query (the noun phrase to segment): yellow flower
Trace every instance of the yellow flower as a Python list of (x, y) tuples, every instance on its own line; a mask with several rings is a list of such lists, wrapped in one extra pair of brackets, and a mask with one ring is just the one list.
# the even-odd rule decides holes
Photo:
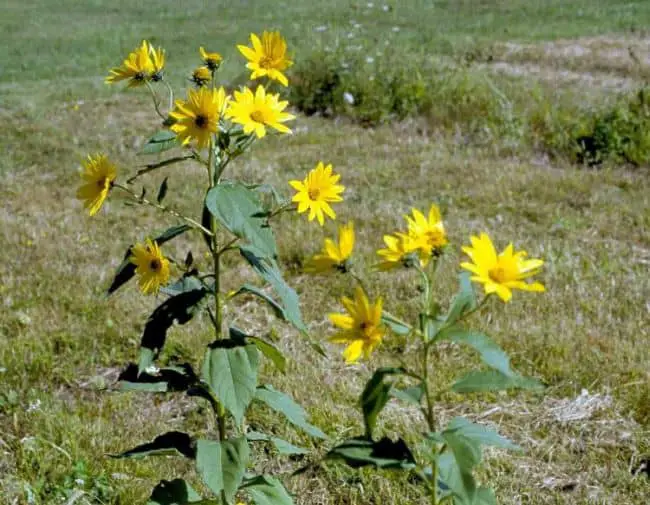
[(133, 247), (131, 251), (130, 261), (136, 265), (136, 273), (139, 277), (138, 283), (141, 290), (144, 294), (154, 294), (158, 292), (161, 286), (167, 284), (169, 280), (170, 272), (169, 261), (163, 256), (157, 243), (146, 238), (145, 244), (138, 244)]
[(129, 80), (128, 87), (135, 87), (143, 85), (146, 81), (151, 80), (157, 81), (162, 79), (162, 71), (165, 61), (164, 51), (160, 48), (156, 49), (147, 41), (143, 40), (140, 46), (128, 55), (127, 59), (124, 60), (122, 66), (111, 69), (110, 74), (105, 80), (106, 83), (113, 83), (128, 79)]
[(282, 123), (295, 118), (292, 114), (282, 112), (288, 105), (288, 101), (279, 101), (279, 94), (267, 94), (263, 86), (259, 85), (254, 95), (249, 88), (234, 92), (234, 101), (230, 105), (226, 114), (234, 122), (242, 125), (245, 134), (255, 133), (258, 138), (266, 136), (266, 126), (270, 126), (282, 133), (291, 133), (290, 129)]
[(260, 77), (267, 76), (271, 79), (279, 82), (284, 86), (288, 86), (288, 80), (282, 72), (294, 63), (286, 57), (287, 46), (286, 42), (279, 32), (268, 32), (264, 31), (262, 35), (261, 39), (255, 34), (250, 34), (250, 39), (253, 47), (238, 45), (239, 50), (249, 62), (246, 67), (252, 70), (251, 79), (256, 79)]
[(421, 212), (417, 209), (412, 209), (412, 216), (405, 216), (408, 226), (408, 234), (417, 245), (424, 266), (428, 262), (430, 257), (439, 255), (442, 251), (443, 247), (448, 243), (443, 223), (439, 209), (435, 204), (432, 204), (429, 211), (428, 218)]
[(206, 51), (203, 47), (200, 47), (200, 54), (205, 66), (212, 72), (216, 71), (219, 67), (224, 58), (221, 55), (221, 54), (215, 52), (211, 53)]
[(153, 46), (149, 45), (151, 61), (152, 61), (153, 71), (151, 77), (153, 81), (158, 81), (162, 80), (162, 71), (164, 67), (165, 61), (165, 54), (163, 49), (161, 48), (154, 49)]
[[(383, 271), (391, 270), (398, 267), (406, 267), (413, 266), (412, 261), (418, 261), (416, 254), (418, 251), (418, 242), (408, 235), (399, 232), (394, 235), (384, 235), (383, 239), (387, 247), (383, 249), (377, 250), (377, 253), (383, 260), (375, 267)], [(421, 259), (419, 259), (421, 267), (427, 264)]]
[(337, 245), (332, 239), (325, 239), (324, 247), (322, 252), (314, 256), (305, 267), (305, 271), (309, 273), (326, 273), (334, 271), (346, 272), (348, 269), (348, 260), (352, 253), (354, 247), (355, 237), (353, 223), (351, 222), (346, 225), (339, 226), (339, 240)]
[(191, 81), (198, 87), (204, 86), (212, 80), (212, 74), (210, 70), (207, 66), (202, 66), (195, 69), (192, 74)]
[(470, 257), (473, 263), (465, 262), (461, 263), (461, 267), (473, 273), (471, 280), (484, 284), (484, 288), (487, 295), (495, 293), (506, 303), (512, 298), (512, 289), (518, 289), (527, 291), (542, 292), (546, 289), (540, 282), (527, 283), (523, 280), (540, 272), (544, 262), (540, 259), (525, 259), (527, 255), (526, 251), (515, 252), (512, 243), (508, 245), (504, 251), (498, 255), (491, 240), (487, 234), (482, 233), (479, 237), (471, 236), (472, 247), (466, 246), (461, 249)]
[(94, 157), (89, 155), (87, 161), (83, 162), (84, 170), (81, 176), (85, 183), (78, 190), (76, 194), (77, 198), (84, 201), (84, 207), (88, 208), (90, 216), (95, 215), (99, 210), (107, 197), (110, 190), (117, 175), (117, 171), (115, 165), (109, 161), (106, 155), (98, 154)]
[(217, 131), (219, 121), (230, 98), (226, 94), (224, 88), (210, 89), (203, 87), (197, 90), (188, 90), (188, 100), (176, 100), (174, 110), (169, 115), (175, 122), (169, 128), (177, 134), (180, 141), (184, 144), (189, 143), (192, 139), (196, 139), (198, 148), (208, 147), (211, 135)]
[(298, 193), (293, 197), (292, 201), (298, 203), (297, 212), (301, 213), (309, 211), (308, 219), (311, 221), (316, 217), (321, 226), (324, 224), (324, 214), (335, 220), (336, 214), (328, 203), (341, 201), (344, 199), (339, 195), (345, 190), (344, 186), (337, 184), (340, 178), (340, 174), (332, 174), (332, 164), (324, 166), (323, 162), (319, 162), (317, 166), (312, 170), (308, 174), (304, 181), (293, 180), (288, 182)]
[(384, 329), (381, 323), (382, 307), (382, 299), (378, 298), (374, 305), (370, 303), (362, 288), (357, 287), (354, 300), (343, 297), (342, 302), (349, 315), (336, 313), (331, 313), (327, 316), (333, 324), (341, 330), (329, 339), (332, 343), (348, 344), (348, 347), (344, 350), (343, 355), (347, 363), (354, 363), (363, 355), (367, 359), (375, 348), (382, 340), (384, 333)]

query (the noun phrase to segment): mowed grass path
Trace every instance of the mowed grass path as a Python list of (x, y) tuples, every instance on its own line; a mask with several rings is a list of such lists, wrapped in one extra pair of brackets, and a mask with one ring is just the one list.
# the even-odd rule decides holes
[[(8, 2), (3, 8), (0, 56), (0, 116), (6, 125), (0, 137), (0, 249), (0, 301), (0, 503), (62, 504), (76, 489), (86, 492), (77, 503), (141, 504), (156, 481), (192, 474), (182, 459), (119, 462), (105, 457), (174, 429), (210, 433), (201, 405), (180, 397), (127, 394), (110, 391), (123, 364), (135, 359), (143, 322), (157, 300), (140, 296), (132, 284), (108, 300), (102, 295), (128, 244), (175, 222), (149, 211), (124, 206), (116, 198), (93, 220), (87, 217), (74, 197), (80, 160), (88, 151), (107, 150), (129, 174), (142, 162), (135, 149), (158, 125), (145, 93), (121, 93), (102, 85), (102, 76), (145, 36), (168, 48), (170, 76), (178, 84), (195, 63), (200, 43), (229, 55), (225, 76), (237, 77), (241, 62), (232, 44), (246, 41), (249, 31), (280, 27), (289, 37), (297, 57), (328, 37), (348, 33), (351, 19), (363, 25), (364, 41), (390, 30), (406, 50), (451, 51), (469, 35), (477, 41), (531, 41), (626, 30), (650, 21), (647, 2), (535, 2), (451, 2), (445, 3), (405, 2), (385, 12), (379, 3), (330, 2), (323, 18), (323, 3), (240, 2), (206, 7), (204, 3), (157, 2), (156, 8), (127, 2)], [(489, 231), (502, 248), (509, 240), (548, 261), (543, 277), (549, 291), (545, 295), (519, 294), (510, 305), (477, 322), (511, 353), (516, 368), (550, 385), (544, 395), (516, 394), (468, 397), (441, 395), (437, 414), (442, 422), (460, 413), (495, 426), (526, 449), (523, 454), (490, 453), (481, 479), (494, 483), (502, 504), (645, 504), (650, 493), (649, 479), (630, 473), (650, 451), (650, 336), (646, 327), (650, 314), (650, 176), (646, 169), (583, 170), (530, 151), (503, 159), (491, 148), (466, 145), (458, 135), (434, 132), (417, 121), (365, 130), (344, 121), (298, 117), (293, 136), (265, 140), (233, 168), (249, 181), (270, 180), (288, 193), (286, 180), (299, 177), (320, 159), (334, 163), (348, 188), (346, 202), (339, 207), (340, 220), (357, 222), (360, 267), (370, 269), (383, 233), (395, 229), (411, 206), (426, 208), (433, 200), (441, 204), (453, 246), (445, 262), (442, 292), (452, 292), (461, 246), (472, 232)], [(372, 362), (345, 368), (334, 346), (328, 360), (319, 357), (291, 330), (277, 323), (278, 345), (292, 358), (286, 377), (265, 369), (264, 379), (291, 393), (309, 410), (313, 421), (334, 438), (359, 426), (355, 400), (371, 370), (405, 348), (399, 338), (388, 339)], [(300, 504), (421, 503), (417, 491), (392, 473), (354, 472), (334, 467), (285, 480)], [(328, 331), (323, 308), (337, 310), (335, 298), (350, 290), (345, 278), (316, 280), (301, 273), (300, 264), (321, 245), (323, 231), (292, 215), (278, 232), (283, 268), (302, 297), (304, 314), (314, 338), (323, 339)], [(178, 165), (145, 180), (152, 193), (165, 175), (170, 175), (170, 204), (197, 213), (203, 174), (192, 167)], [(389, 311), (406, 316), (412, 313), (416, 277), (405, 274), (371, 276), (370, 288), (383, 294)], [(172, 332), (163, 360), (198, 360), (209, 337), (204, 319)], [(227, 310), (237, 324), (264, 333), (273, 319), (256, 305), (243, 302)], [(476, 363), (473, 355), (452, 347), (434, 372), (441, 385), (450, 382), (459, 369)], [(418, 414), (391, 403), (382, 422), (386, 433), (409, 435)], [(312, 441), (285, 429), (281, 421), (265, 410), (255, 411), (249, 422), (273, 426), (278, 435), (310, 447)], [(171, 243), (167, 251), (181, 259), (190, 247), (200, 259), (202, 245), (200, 240)], [(227, 283), (233, 287), (252, 276), (233, 260)], [(297, 463), (267, 461), (266, 468), (288, 473)], [(591, 396), (575, 401), (584, 388)]]

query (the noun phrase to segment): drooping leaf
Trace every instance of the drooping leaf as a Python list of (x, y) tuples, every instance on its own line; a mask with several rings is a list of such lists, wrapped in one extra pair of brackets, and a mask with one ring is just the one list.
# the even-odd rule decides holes
[(157, 132), (149, 139), (145, 143), (139, 154), (152, 154), (162, 152), (173, 148), (174, 147), (178, 146), (175, 134), (169, 130), (162, 130)]
[[(107, 294), (110, 295), (131, 279), (135, 275), (136, 267), (130, 260), (131, 252), (131, 247), (129, 247), (126, 252), (123, 260), (117, 270), (112, 283), (108, 290)], [(169, 228), (156, 237), (154, 239), (159, 246), (192, 228), (191, 226), (184, 224)]]
[(388, 401), (390, 397), (390, 391), (393, 384), (384, 382), (384, 377), (397, 374), (403, 374), (404, 370), (400, 368), (381, 368), (376, 370), (367, 383), (360, 397), (359, 402), (362, 410), (367, 438), (371, 440), (376, 423), (377, 417)]
[(183, 275), (181, 278), (170, 284), (161, 288), (161, 292), (171, 296), (174, 296), (186, 292), (199, 289), (205, 289), (204, 285), (198, 277), (196, 270)]
[(228, 439), (222, 442), (202, 439), (197, 440), (196, 459), (197, 471), (208, 488), (217, 495), (224, 491), (228, 502), (232, 501), (243, 479), (250, 455), (250, 451), (246, 438), (241, 437), (233, 439)]
[(150, 497), (146, 505), (187, 505), (193, 503), (200, 502), (202, 498), (187, 482), (182, 479), (175, 479), (171, 481), (165, 480), (160, 481), (154, 488)]
[(286, 394), (276, 390), (271, 385), (266, 385), (258, 388), (255, 394), (255, 399), (262, 401), (272, 409), (284, 415), (289, 422), (305, 431), (307, 433), (314, 437), (324, 439), (328, 437), (318, 428), (308, 422), (306, 413), (302, 407)]
[(419, 385), (403, 388), (405, 389), (400, 389), (396, 387), (393, 387), (390, 392), (391, 396), (403, 401), (419, 406), (423, 397), (424, 393), (423, 385), (419, 384)]
[(160, 392), (185, 391), (197, 382), (198, 380), (190, 364), (186, 363), (176, 367), (168, 367), (159, 369), (156, 373), (149, 374), (145, 372), (138, 374), (138, 365), (131, 363), (120, 375), (118, 379), (119, 390), (126, 391)]
[(224, 182), (215, 186), (207, 192), (205, 202), (206, 206), (212, 215), (228, 230), (254, 247), (258, 254), (265, 258), (276, 258), (277, 250), (274, 235), (265, 218), (264, 210), (256, 192), (237, 182)]
[(495, 391), (510, 389), (543, 389), (543, 385), (538, 381), (534, 379), (521, 376), (516, 374), (512, 375), (505, 375), (496, 370), (486, 370), (484, 371), (474, 371), (470, 372), (453, 384), (452, 390), (459, 393)]
[(465, 313), (476, 308), (477, 304), (476, 297), (470, 278), (470, 274), (467, 272), (463, 272), (459, 274), (459, 289), (453, 300), (450, 308), (445, 318), (446, 324), (453, 324)]
[(265, 281), (269, 283), (280, 298), (283, 309), (284, 317), (300, 331), (306, 332), (306, 328), (302, 320), (299, 303), (299, 299), (296, 293), (284, 280), (277, 264), (273, 258), (265, 258), (259, 255), (257, 251), (253, 248), (244, 246), (240, 248), (241, 254), (253, 268)]
[(282, 353), (277, 348), (267, 341), (255, 336), (250, 335), (234, 326), (229, 328), (230, 339), (244, 344), (247, 343), (254, 344), (258, 349), (267, 359), (271, 360), (278, 370), (285, 374), (286, 364), (286, 360)]
[(147, 320), (141, 341), (141, 351), (138, 366), (140, 374), (146, 370), (152, 363), (163, 347), (166, 339), (167, 332), (174, 322), (183, 325), (191, 320), (198, 305), (209, 292), (202, 288), (183, 292), (170, 298), (157, 307)]
[(253, 431), (246, 434), (246, 438), (251, 441), (265, 441), (273, 444), (280, 455), (303, 455), (309, 452), (307, 449), (296, 446), (287, 441), (277, 437), (258, 432)]
[(479, 353), (484, 363), (504, 375), (510, 377), (517, 376), (510, 366), (510, 360), (508, 356), (491, 338), (484, 334), (466, 329), (456, 326), (451, 326), (441, 331), (438, 336), (437, 341), (449, 341), (470, 346)]
[(191, 459), (195, 458), (196, 452), (196, 445), (192, 438), (186, 433), (175, 431), (171, 431), (157, 437), (152, 442), (143, 444), (113, 457), (118, 458), (138, 458), (147, 456), (162, 455), (170, 455), (179, 454)]
[(378, 468), (395, 469), (411, 469), (415, 467), (416, 463), (412, 453), (404, 441), (400, 439), (393, 441), (386, 437), (376, 442), (362, 438), (354, 438), (346, 441), (333, 448), (326, 454), (325, 459), (334, 460), (342, 460), (349, 466), (353, 468), (358, 468), (371, 465)]
[(257, 347), (252, 344), (247, 344), (230, 339), (224, 339), (213, 342), (207, 350), (202, 370), (202, 378), (209, 386), (215, 396), (222, 402), (224, 406), (234, 417), (239, 424), (242, 419), (246, 409), (252, 400), (256, 392), (259, 357)]
[(399, 335), (406, 335), (410, 333), (411, 327), (405, 322), (400, 320), (394, 316), (384, 311), (383, 310), (381, 318), (382, 322), (386, 324), (393, 332)]
[(164, 199), (167, 193), (168, 189), (168, 177), (165, 177), (159, 188), (158, 194), (156, 199), (157, 203), (161, 203)]
[(266, 475), (261, 475), (245, 481), (240, 489), (248, 493), (252, 501), (257, 505), (293, 505), (293, 500), (284, 487), (281, 482), (274, 478)]

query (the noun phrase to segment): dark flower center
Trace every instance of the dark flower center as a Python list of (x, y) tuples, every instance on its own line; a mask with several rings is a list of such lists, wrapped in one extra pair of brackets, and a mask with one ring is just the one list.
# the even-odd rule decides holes
[(321, 192), (319, 188), (310, 188), (308, 191), (308, 195), (310, 199), (310, 200), (315, 201), (319, 199)]
[(200, 114), (196, 116), (195, 121), (195, 125), (199, 128), (206, 128), (208, 124), (208, 118), (205, 116)]
[(149, 265), (151, 270), (155, 272), (159, 271), (161, 269), (162, 265), (159, 259), (155, 258), (151, 260)]

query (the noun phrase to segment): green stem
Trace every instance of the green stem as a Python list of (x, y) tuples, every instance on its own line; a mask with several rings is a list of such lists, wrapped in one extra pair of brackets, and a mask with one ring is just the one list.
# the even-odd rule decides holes
[(159, 107), (159, 100), (152, 86), (149, 81), (146, 80), (144, 81), (151, 94), (154, 106), (156, 113), (162, 118), (160, 119), (166, 120), (167, 116), (162, 113)]
[(114, 183), (112, 187), (122, 190), (128, 194), (138, 203), (148, 205), (183, 220), (195, 228), (210, 236), (214, 236), (212, 232), (206, 228), (200, 223), (189, 217), (185, 216), (171, 208), (149, 200), (137, 194), (127, 187)]
[[(219, 340), (222, 336), (222, 309), (220, 287), (220, 258), (221, 252), (219, 248), (217, 230), (217, 220), (212, 214), (210, 218), (210, 223), (212, 235), (212, 248), (214, 279), (214, 297), (215, 301), (214, 314), (215, 338)], [(208, 171), (210, 182), (210, 190), (218, 183), (218, 177), (215, 177), (214, 154), (215, 147), (214, 136), (211, 136), (209, 146)], [(226, 413), (222, 402), (217, 402), (217, 421), (219, 437), (220, 442), (226, 440)], [(229, 505), (224, 490), (221, 491), (221, 500), (223, 505)]]

